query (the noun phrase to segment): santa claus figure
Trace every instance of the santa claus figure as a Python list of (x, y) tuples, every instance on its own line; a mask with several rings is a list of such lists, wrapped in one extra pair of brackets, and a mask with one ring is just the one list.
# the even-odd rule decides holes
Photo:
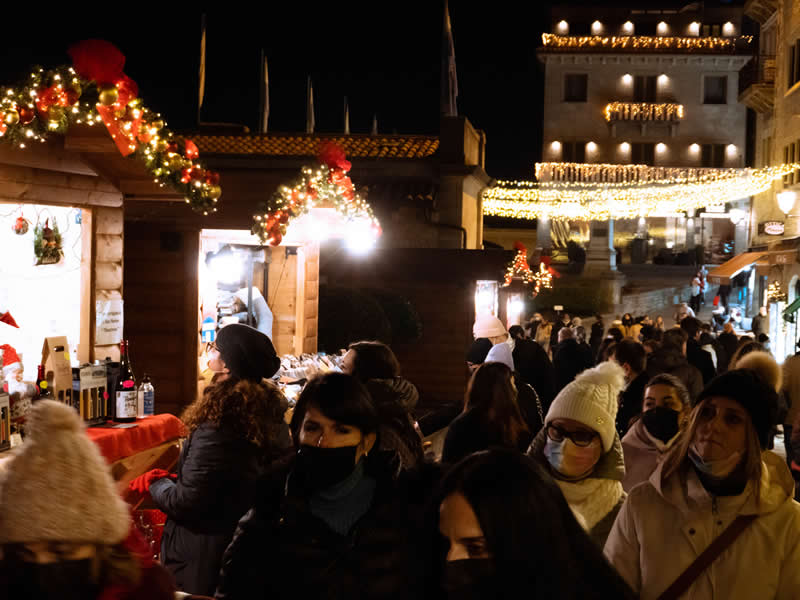
[(2, 374), (4, 381), (3, 389), (9, 394), (12, 420), (17, 422), (22, 421), (36, 395), (36, 388), (34, 384), (23, 381), (24, 370), (23, 365), (15, 349), (8, 344), (0, 345), (0, 358), (2, 362)]

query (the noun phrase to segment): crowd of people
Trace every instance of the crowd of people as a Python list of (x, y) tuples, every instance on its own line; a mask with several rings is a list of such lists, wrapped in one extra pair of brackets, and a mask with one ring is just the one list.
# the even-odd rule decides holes
[[(526, 326), (507, 327), (493, 315), (478, 316), (465, 360), (466, 392), (457, 417), (448, 425), (440, 458), (427, 451), (414, 415), (420, 392), (403, 375), (392, 349), (378, 341), (352, 343), (338, 372), (320, 375), (308, 381), (289, 414), (284, 396), (270, 380), (279, 364), (269, 337), (240, 323), (224, 327), (208, 352), (215, 379), (182, 416), (189, 432), (174, 473), (154, 469), (131, 482), (130, 489), (147, 496), (167, 517), (158, 563), (145, 551), (107, 467), (70, 407), (42, 400), (31, 411), (30, 436), (0, 473), (0, 586), (13, 598), (171, 598), (176, 591), (222, 599), (279, 598), (512, 598), (524, 593), (535, 598), (711, 599), (798, 598), (800, 590), (800, 507), (795, 498), (800, 469), (800, 353), (780, 367), (762, 344), (727, 327), (719, 334), (686, 312), (675, 326), (626, 314), (607, 329), (599, 315), (589, 327), (563, 313), (550, 324), (537, 313)], [(769, 450), (779, 427), (785, 433), (787, 461)]]

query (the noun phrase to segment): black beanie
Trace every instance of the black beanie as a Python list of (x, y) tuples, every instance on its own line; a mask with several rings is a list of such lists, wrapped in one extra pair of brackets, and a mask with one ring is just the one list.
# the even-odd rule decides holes
[(273, 345), (268, 336), (254, 328), (243, 324), (231, 324), (221, 329), (217, 337), (216, 344), (221, 357), (231, 374), (239, 378), (258, 382), (263, 378), (270, 378), (276, 373), (280, 366), (280, 362)]
[(764, 381), (760, 375), (750, 369), (736, 369), (724, 373), (711, 380), (692, 405), (695, 406), (706, 398), (715, 396), (726, 397), (738, 402), (747, 412), (750, 416), (755, 429), (762, 449), (766, 449), (772, 429), (777, 419), (778, 399), (776, 391)]
[(472, 344), (466, 356), (466, 361), (475, 364), (481, 364), (485, 362), (486, 357), (493, 346), (492, 342), (486, 338), (477, 338)]

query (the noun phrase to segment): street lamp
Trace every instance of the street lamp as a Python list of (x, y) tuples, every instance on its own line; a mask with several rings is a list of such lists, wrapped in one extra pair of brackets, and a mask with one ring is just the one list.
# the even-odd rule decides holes
[(777, 194), (777, 199), (778, 205), (781, 211), (787, 216), (794, 206), (796, 199), (796, 192), (790, 190), (786, 190)]
[(729, 212), (730, 219), (733, 224), (737, 225), (744, 219), (746, 215), (745, 211), (739, 208), (732, 208)]

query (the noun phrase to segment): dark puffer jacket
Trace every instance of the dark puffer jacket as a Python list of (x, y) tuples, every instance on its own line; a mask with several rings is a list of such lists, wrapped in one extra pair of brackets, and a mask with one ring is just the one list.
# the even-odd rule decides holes
[[(177, 469), (178, 479), (174, 482), (168, 478), (158, 480), (150, 486), (150, 494), (156, 506), (168, 515), (162, 539), (161, 562), (174, 576), (178, 589), (196, 595), (212, 595), (216, 587), (221, 559), (239, 520), (252, 504), (258, 478), (264, 471), (266, 463), (280, 453), (279, 448), (263, 450), (248, 441), (209, 424), (198, 426), (183, 446)], [(287, 449), (290, 444), (288, 429), (284, 423), (280, 446)]]
[(224, 556), (216, 598), (227, 600), (274, 598), (357, 599), (414, 599), (423, 597), (423, 583), (427, 565), (423, 551), (425, 508), (438, 477), (440, 468), (427, 464), (413, 471), (402, 471), (398, 478), (391, 477), (395, 470), (383, 453), (372, 453), (367, 472), (378, 480), (371, 507), (346, 536), (339, 535), (311, 513), (305, 496), (292, 479), (294, 456), (274, 464), (261, 481), (255, 506), (240, 521), (233, 539)]
[(676, 348), (662, 347), (648, 357), (646, 371), (649, 378), (662, 373), (670, 374), (682, 381), (688, 390), (692, 400), (698, 397), (704, 386), (702, 374), (697, 368), (689, 364), (685, 356)]

